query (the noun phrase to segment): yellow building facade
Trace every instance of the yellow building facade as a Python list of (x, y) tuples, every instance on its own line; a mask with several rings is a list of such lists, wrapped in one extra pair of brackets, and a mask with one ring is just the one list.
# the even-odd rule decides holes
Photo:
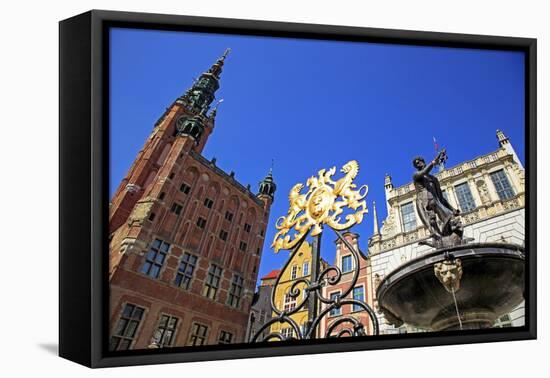
[[(289, 311), (299, 306), (303, 303), (305, 294), (304, 293), (305, 284), (301, 283), (296, 286), (300, 289), (300, 294), (294, 298), (290, 296), (291, 286), (298, 280), (305, 277), (309, 279), (311, 273), (312, 247), (306, 240), (291, 258), (290, 262), (281, 274), (281, 278), (278, 284), (275, 288), (275, 304), (277, 309)], [(279, 332), (286, 337), (296, 336), (292, 327), (287, 323), (282, 323), (276, 322), (270, 328), (270, 332)], [(307, 303), (304, 308), (290, 316), (298, 325), (303, 331), (308, 319)], [(321, 260), (321, 266), (325, 265)], [(273, 317), (278, 316), (274, 312)]]

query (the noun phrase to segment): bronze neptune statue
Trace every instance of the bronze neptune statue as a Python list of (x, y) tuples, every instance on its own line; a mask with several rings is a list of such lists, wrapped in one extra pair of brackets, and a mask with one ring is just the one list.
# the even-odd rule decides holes
[(461, 221), (459, 217), (460, 211), (452, 206), (443, 195), (439, 181), (435, 176), (430, 173), (434, 166), (444, 163), (447, 158), (445, 148), (438, 153), (433, 161), (426, 165), (424, 158), (418, 156), (413, 159), (413, 165), (417, 170), (412, 177), (417, 195), (416, 200), (416, 206), (418, 214), (422, 222), (429, 232), (432, 239), (421, 243), (426, 244), (436, 248), (447, 247), (458, 245), (463, 243), (463, 229)]

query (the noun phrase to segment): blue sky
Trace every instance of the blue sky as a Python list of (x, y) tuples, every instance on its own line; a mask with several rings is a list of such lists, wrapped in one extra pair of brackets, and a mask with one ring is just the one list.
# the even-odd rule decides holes
[[(501, 129), (511, 140), (520, 158), (524, 162), (524, 54), (516, 52), (361, 43), (126, 29), (112, 29), (111, 36), (110, 130), (111, 134), (110, 188), (113, 193), (164, 110), (192, 84), (192, 78), (200, 75), (229, 47), (233, 50), (226, 61), (217, 97), (224, 99), (217, 116), (216, 127), (203, 152), (206, 158), (216, 157), (218, 166), (228, 172), (234, 170), (238, 181), (255, 189), (275, 159), (274, 176), (278, 187), (269, 222), (260, 270), (260, 277), (283, 264), (289, 253), (282, 251), (276, 256), (270, 248), (276, 218), (287, 213), (287, 193), (295, 183), (302, 182), (322, 168), (340, 167), (353, 158), (361, 164), (356, 183), (369, 185), (368, 202), (376, 201), (379, 220), (385, 219), (384, 174), (391, 173), (395, 187), (410, 181), (413, 171), (410, 159), (419, 154), (431, 159), (434, 154), (433, 137), (448, 151), (447, 167), (497, 149), (496, 128)], [(371, 211), (354, 230), (362, 235), (360, 246), (366, 251), (368, 238), (372, 233), (373, 222)], [(325, 235), (322, 256), (332, 263), (334, 234)]]

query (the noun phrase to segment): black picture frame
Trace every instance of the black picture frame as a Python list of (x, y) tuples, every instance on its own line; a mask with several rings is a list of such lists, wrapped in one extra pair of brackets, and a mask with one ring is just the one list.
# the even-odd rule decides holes
[[(536, 39), (396, 30), (214, 18), (93, 10), (60, 22), (59, 88), (60, 140), (60, 164), (59, 337), (59, 356), (90, 367), (102, 367), (305, 354), (395, 348), (535, 339), (537, 330), (536, 305), (536, 112)], [(108, 288), (107, 263), (108, 237), (107, 222), (108, 202), (108, 106), (108, 28), (115, 26), (146, 29), (193, 31), (231, 34), (388, 43), (521, 51), (525, 53), (526, 70), (525, 74), (526, 206), (526, 268), (525, 307), (526, 326), (517, 328), (453, 332), (374, 336), (333, 340), (297, 341), (283, 345), (263, 344), (241, 344), (186, 348), (129, 351), (112, 355), (107, 352), (108, 328), (107, 305)]]

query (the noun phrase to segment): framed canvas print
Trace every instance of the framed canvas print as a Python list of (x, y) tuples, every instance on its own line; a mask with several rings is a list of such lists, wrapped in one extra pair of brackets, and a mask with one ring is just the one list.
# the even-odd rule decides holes
[(60, 356), (91, 367), (161, 363), (527, 339), (536, 338), (536, 43), (535, 39), (344, 27), (102, 11), (92, 11), (60, 22)]

